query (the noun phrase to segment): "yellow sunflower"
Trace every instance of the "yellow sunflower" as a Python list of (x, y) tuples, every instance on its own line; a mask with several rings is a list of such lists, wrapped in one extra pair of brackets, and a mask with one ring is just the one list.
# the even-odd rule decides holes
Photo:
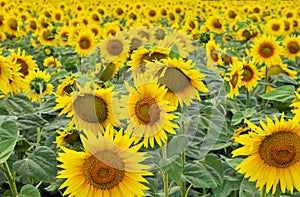
[(208, 92), (207, 88), (203, 82), (204, 77), (200, 71), (195, 68), (191, 60), (186, 61), (182, 58), (176, 59), (167, 58), (162, 60), (162, 62), (149, 62), (145, 65), (149, 70), (148, 75), (158, 77), (158, 83), (162, 84), (166, 86), (168, 90), (165, 96), (165, 99), (170, 101), (170, 104), (177, 108), (179, 102), (181, 106), (185, 105), (189, 106), (194, 98), (200, 100), (199, 91), (204, 92)]
[(26, 92), (26, 95), (34, 102), (36, 102), (43, 101), (44, 96), (49, 94), (53, 94), (53, 91), (54, 87), (52, 84), (48, 83), (51, 77), (51, 75), (46, 73), (46, 71), (42, 71), (38, 70), (36, 71), (31, 73), (25, 80), (24, 92)]
[(75, 35), (75, 38), (73, 42), (73, 45), (77, 53), (82, 57), (84, 57), (88, 55), (94, 51), (96, 46), (96, 39), (94, 33), (88, 28), (83, 28), (78, 31), (78, 35)]
[(61, 66), (61, 62), (57, 59), (52, 56), (45, 58), (43, 62), (43, 65), (48, 68), (51, 67), (51, 68), (55, 68)]
[(18, 72), (20, 72), (22, 74), (22, 78), (26, 79), (27, 77), (28, 76), (38, 68), (38, 66), (35, 61), (34, 59), (33, 61), (33, 56), (29, 55), (26, 55), (25, 49), (24, 51), (23, 49), (21, 53), (21, 48), (18, 48), (17, 52), (16, 52), (12, 50), (11, 52), (12, 52), (10, 56), (9, 55), (9, 60), (12, 62), (16, 62), (17, 65), (19, 69)]
[(134, 138), (136, 143), (140, 141), (143, 137), (143, 143), (146, 148), (148, 148), (148, 143), (153, 149), (155, 141), (160, 147), (166, 142), (168, 137), (166, 131), (172, 134), (176, 134), (175, 128), (179, 126), (171, 122), (174, 119), (178, 117), (170, 113), (177, 109), (173, 106), (170, 106), (168, 101), (164, 99), (167, 90), (165, 86), (161, 86), (154, 80), (148, 78), (144, 78), (139, 75), (135, 79), (134, 83), (135, 87), (131, 87), (127, 82), (126, 86), (129, 92), (129, 96), (125, 96), (121, 98), (121, 106), (125, 106), (120, 110), (120, 119), (126, 119), (128, 123), (126, 131), (128, 133)]
[(261, 121), (259, 127), (247, 120), (245, 121), (251, 130), (248, 134), (241, 135), (235, 140), (243, 146), (233, 151), (232, 153), (234, 157), (242, 155), (247, 156), (237, 167), (238, 172), (245, 174), (245, 178), (249, 177), (249, 181), (256, 181), (256, 186), (261, 190), (265, 188), (267, 193), (272, 189), (272, 195), (276, 192), (278, 183), (280, 184), (280, 188), (283, 193), (288, 190), (292, 193), (295, 187), (299, 192), (300, 190), (300, 133), (299, 114), (296, 114), (293, 119), (285, 120), (283, 113), (280, 120), (274, 115), (274, 121), (268, 117), (266, 117), (267, 123)]
[(242, 85), (246, 87), (249, 92), (255, 87), (260, 79), (261, 75), (261, 74), (257, 68), (256, 69), (256, 64), (252, 61), (246, 61), (245, 58), (242, 62), (243, 67), (242, 68), (243, 72), (242, 76)]
[[(153, 174), (149, 172), (150, 166), (141, 163), (147, 158), (144, 152), (137, 152), (141, 146), (139, 145), (132, 146), (133, 140), (128, 134), (123, 135), (121, 130), (117, 132), (110, 125), (106, 129), (105, 134), (98, 133), (98, 136), (90, 134), (86, 134), (87, 138), (82, 136), (81, 135), (85, 150), (84, 152), (79, 152), (62, 147), (63, 152), (58, 153), (58, 157), (57, 160), (62, 163), (57, 166), (62, 169), (57, 177), (58, 178), (66, 179), (64, 183), (60, 186), (60, 189), (67, 187), (63, 194), (64, 195), (75, 196), (96, 197), (135, 196), (141, 197), (145, 195), (144, 190), (150, 189), (142, 183), (149, 183), (143, 176), (152, 176)], [(116, 133), (116, 135), (111, 135), (111, 133)]]
[(297, 56), (300, 57), (300, 36), (292, 35), (290, 35), (286, 37), (285, 38), (282, 42), (285, 47), (284, 50), (284, 57), (288, 58), (295, 61), (295, 60)]
[(65, 80), (59, 85), (58, 85), (56, 93), (57, 96), (70, 96), (71, 93), (76, 90), (76, 84), (78, 81), (78, 77), (74, 74), (70, 76), (66, 76)]
[(0, 91), (1, 91), (6, 94), (6, 93), (10, 91), (9, 81), (12, 80), (12, 71), (10, 67), (10, 64), (8, 63), (6, 58), (2, 56), (0, 56), (0, 82), (1, 86), (0, 87)]
[(278, 37), (276, 36), (280, 36), (284, 34), (284, 30), (285, 26), (284, 22), (279, 18), (273, 18), (269, 20), (268, 20), (264, 28), (264, 32), (267, 32), (269, 34)]
[(59, 30), (58, 36), (59, 40), (59, 43), (61, 46), (70, 45), (69, 35), (70, 31), (68, 26), (64, 26), (60, 29)]
[[(130, 41), (122, 36), (111, 36), (111, 37), (104, 39), (98, 46), (100, 50), (101, 57), (107, 60), (108, 61), (113, 61), (117, 59), (121, 60), (119, 61), (124, 61), (128, 58), (130, 49)], [(122, 34), (117, 34), (120, 35)]]
[(151, 61), (152, 62), (167, 58), (170, 51), (169, 49), (163, 48), (153, 47), (149, 49), (142, 47), (143, 48), (138, 48), (136, 51), (135, 49), (131, 55), (131, 60), (126, 64), (131, 67), (131, 68), (128, 70), (133, 72), (133, 75), (140, 74), (145, 72), (145, 65), (147, 61)]
[(14, 14), (6, 14), (3, 21), (4, 25), (4, 30), (7, 34), (17, 36), (22, 35), (22, 32), (20, 30), (22, 25), (22, 21), (18, 17), (13, 15)]
[(91, 132), (96, 132), (105, 128), (108, 124), (112, 124), (114, 126), (119, 125), (116, 121), (113, 113), (114, 111), (113, 107), (116, 107), (116, 105), (112, 105), (114, 99), (113, 97), (114, 93), (112, 91), (114, 87), (106, 88), (107, 89), (95, 87), (96, 89), (92, 90), (87, 83), (84, 88), (83, 88), (78, 85), (76, 87), (80, 90), (71, 92), (69, 96), (65, 96), (57, 97), (56, 100), (57, 104), (55, 108), (58, 109), (62, 109), (59, 115), (66, 114), (67, 117), (72, 117), (71, 125), (75, 124), (79, 129)]
[(280, 55), (282, 55), (282, 47), (279, 46), (279, 44), (273, 36), (268, 36), (264, 34), (260, 35), (262, 36), (255, 38), (257, 39), (253, 39), (254, 44), (251, 47), (249, 53), (248, 51), (248, 55), (253, 57), (253, 59), (256, 63), (261, 64), (269, 65), (276, 64), (281, 61), (281, 59)]
[(231, 69), (230, 67), (231, 72), (224, 78), (228, 83), (229, 81), (230, 88), (230, 92), (226, 94), (226, 97), (231, 98), (235, 97), (235, 96), (239, 95), (239, 89), (243, 84), (242, 80), (243, 78), (243, 63), (239, 61), (233, 61), (232, 65), (231, 63)]
[[(277, 64), (276, 64), (268, 66), (268, 74), (269, 76), (278, 75), (282, 73), (287, 75), (291, 78), (296, 79), (297, 71), (295, 70), (289, 69), (287, 64), (279, 63)], [(265, 77), (265, 73), (262, 73), (262, 76)], [(264, 68), (263, 66), (262, 71)]]
[(75, 142), (79, 139), (79, 132), (76, 128), (72, 127), (68, 127), (63, 130), (57, 130), (58, 135), (55, 141), (57, 149), (65, 144), (70, 144), (68, 145), (73, 146)]
[(97, 79), (98, 79), (102, 82), (106, 83), (110, 81), (115, 75), (123, 65), (123, 62), (115, 61), (109, 62), (111, 63), (104, 62), (100, 64), (96, 64), (96, 68), (95, 69), (94, 74), (96, 78)]
[(48, 45), (55, 46), (57, 45), (56, 34), (55, 35), (52, 31), (52, 27), (50, 25), (49, 27), (42, 29), (39, 31), (38, 36), (40, 43), (44, 45)]
[(221, 65), (222, 63), (222, 58), (220, 53), (216, 53), (222, 51), (220, 45), (215, 42), (214, 39), (211, 39), (206, 45), (206, 52), (207, 60), (207, 64), (210, 68), (214, 68), (214, 65)]
[(218, 33), (223, 33), (227, 30), (225, 29), (226, 25), (226, 22), (221, 16), (213, 15), (214, 16), (210, 16), (207, 20), (205, 24), (208, 29), (213, 32)]

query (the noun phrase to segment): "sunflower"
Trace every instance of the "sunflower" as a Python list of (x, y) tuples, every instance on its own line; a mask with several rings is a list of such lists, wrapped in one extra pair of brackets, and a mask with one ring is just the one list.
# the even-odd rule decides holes
[(222, 51), (220, 45), (215, 42), (214, 39), (210, 39), (210, 40), (206, 45), (206, 52), (207, 60), (207, 64), (210, 68), (214, 68), (214, 65), (221, 65), (222, 63), (222, 59), (221, 54), (217, 53), (221, 51)]
[(138, 48), (136, 51), (135, 49), (131, 55), (131, 60), (126, 64), (131, 67), (129, 70), (129, 71), (133, 70), (132, 71), (134, 75), (142, 73), (146, 72), (145, 71), (145, 65), (147, 61), (151, 61), (152, 62), (161, 60), (167, 58), (170, 51), (171, 50), (169, 50), (165, 48), (152, 47), (149, 49), (142, 47), (143, 48)]
[(78, 31), (78, 35), (75, 35), (75, 38), (73, 42), (73, 45), (77, 53), (82, 57), (84, 57), (88, 55), (94, 51), (96, 46), (96, 39), (94, 33), (88, 28), (83, 28)]
[(222, 18), (220, 17), (222, 16), (218, 16), (214, 15), (215, 16), (210, 16), (207, 20), (205, 24), (208, 28), (211, 31), (217, 33), (223, 33), (227, 30), (225, 29), (226, 21)]
[(0, 91), (1, 91), (6, 94), (6, 93), (10, 91), (9, 82), (11, 79), (12, 81), (12, 71), (10, 67), (10, 64), (8, 63), (6, 58), (2, 56), (0, 56), (0, 82), (1, 86), (0, 87)]
[(56, 46), (57, 45), (56, 36), (52, 31), (52, 27), (50, 26), (41, 30), (40, 31), (38, 35), (39, 40), (41, 44), (46, 45)]
[(76, 128), (72, 127), (68, 127), (63, 130), (59, 130), (55, 131), (60, 135), (57, 136), (55, 141), (56, 145), (57, 149), (65, 144), (70, 144), (68, 145), (73, 146), (75, 142), (79, 139), (79, 132)]
[(113, 61), (111, 62), (104, 62), (100, 64), (96, 64), (96, 66), (94, 74), (96, 78), (96, 79), (100, 79), (102, 83), (103, 82), (106, 83), (115, 76), (115, 75), (123, 65), (123, 62), (117, 61)]
[(241, 135), (235, 140), (243, 146), (233, 151), (232, 153), (234, 157), (241, 155), (248, 156), (237, 167), (238, 172), (245, 174), (245, 178), (250, 177), (248, 181), (256, 181), (256, 186), (261, 190), (265, 187), (267, 193), (272, 189), (272, 195), (276, 192), (278, 183), (280, 184), (280, 188), (283, 193), (287, 190), (293, 192), (294, 187), (300, 192), (300, 176), (299, 178), (300, 170), (299, 166), (300, 164), (300, 135), (299, 114), (296, 114), (293, 119), (285, 120), (284, 115), (283, 113), (280, 120), (274, 115), (274, 122), (268, 117), (266, 117), (267, 124), (261, 121), (259, 127), (247, 120), (245, 121), (251, 130), (248, 134)]
[(25, 49), (24, 51), (23, 49), (21, 53), (21, 48), (18, 48), (17, 52), (16, 52), (12, 50), (11, 52), (12, 52), (10, 56), (9, 55), (9, 60), (12, 62), (16, 62), (16, 65), (19, 70), (17, 71), (22, 74), (22, 78), (25, 79), (33, 72), (35, 72), (35, 71), (38, 67), (38, 66), (34, 59), (33, 61), (33, 56), (29, 55), (26, 55)]
[(265, 26), (264, 32), (267, 32), (269, 34), (278, 37), (276, 36), (280, 36), (284, 34), (284, 28), (285, 26), (283, 21), (279, 18), (273, 18), (269, 20), (268, 20)]
[(23, 74), (20, 72), (19, 71), (21, 67), (21, 65), (16, 63), (16, 61), (10, 61), (9, 63), (11, 67), (11, 69), (12, 75), (10, 80), (9, 81), (9, 91), (14, 93), (18, 93), (22, 92), (22, 90), (24, 86), (24, 78), (22, 78)]
[(164, 98), (170, 101), (170, 104), (177, 108), (179, 102), (180, 106), (186, 105), (189, 106), (194, 98), (200, 100), (199, 91), (204, 92), (208, 92), (207, 88), (203, 82), (204, 77), (200, 71), (195, 68), (191, 60), (186, 61), (182, 58), (176, 59), (167, 58), (162, 60), (162, 62), (149, 62), (145, 65), (149, 70), (148, 75), (158, 77), (158, 83), (166, 86), (168, 90)]
[(38, 70), (36, 71), (31, 73), (25, 80), (24, 92), (26, 92), (26, 95), (34, 102), (44, 101), (43, 100), (44, 96), (49, 94), (53, 94), (53, 91), (54, 87), (52, 84), (48, 83), (51, 77), (51, 75), (46, 73), (46, 71), (42, 71)]
[(130, 49), (130, 41), (122, 36), (111, 36), (111, 37), (104, 39), (98, 46), (100, 50), (101, 56), (102, 57), (107, 60), (110, 61), (117, 60), (115, 59), (120, 59), (120, 61), (124, 61), (128, 58)]
[(257, 68), (254, 62), (250, 60), (251, 61), (246, 61), (245, 58), (242, 62), (243, 67), (242, 68), (243, 72), (242, 76), (242, 85), (246, 87), (249, 92), (256, 86), (259, 80), (260, 80), (261, 74)]
[(76, 90), (76, 84), (78, 81), (78, 77), (74, 74), (70, 76), (66, 76), (65, 80), (59, 85), (58, 85), (56, 93), (57, 96), (70, 96), (71, 93)]
[(71, 125), (75, 124), (79, 129), (92, 132), (96, 132), (105, 128), (108, 124), (112, 124), (114, 126), (118, 125), (113, 115), (114, 110), (112, 109), (117, 105), (112, 105), (114, 99), (113, 96), (114, 95), (112, 91), (114, 87), (106, 88), (107, 89), (95, 87), (97, 89), (92, 90), (87, 82), (84, 88), (83, 88), (78, 85), (75, 86), (80, 90), (71, 92), (69, 96), (65, 96), (57, 97), (56, 100), (57, 104), (55, 108), (59, 109), (63, 108), (59, 115), (66, 114), (67, 117), (72, 117)]
[(68, 42), (70, 42), (69, 39), (69, 34), (70, 32), (69, 28), (70, 27), (64, 26), (63, 27), (59, 29), (58, 37), (59, 41), (59, 44), (62, 46), (64, 46), (71, 43)]
[[(297, 72), (298, 71), (289, 69), (287, 64), (279, 63), (277, 64), (276, 64), (268, 66), (268, 75), (271, 76), (278, 75), (282, 73), (287, 75), (291, 78), (296, 79)], [(262, 73), (262, 76), (265, 77), (265, 73)], [(262, 67), (262, 70), (266, 68)]]
[(17, 17), (11, 14), (6, 14), (8, 15), (5, 15), (3, 22), (4, 26), (4, 30), (7, 34), (17, 36), (22, 34), (20, 30), (22, 23), (21, 19), (20, 19)]
[(279, 45), (279, 44), (273, 36), (267, 36), (263, 33), (261, 36), (255, 39), (253, 39), (254, 44), (251, 47), (249, 53), (248, 51), (248, 55), (253, 57), (253, 59), (256, 63), (261, 64), (269, 65), (276, 64), (281, 61), (282, 49)]
[[(137, 152), (141, 146), (139, 145), (132, 146), (133, 140), (129, 135), (125, 134), (123, 135), (121, 130), (117, 132), (111, 126), (108, 126), (103, 136), (100, 132), (98, 136), (87, 133), (86, 137), (81, 136), (84, 146), (84, 152), (79, 152), (62, 147), (63, 152), (58, 153), (58, 157), (57, 160), (62, 163), (58, 166), (62, 169), (57, 177), (60, 179), (65, 179), (65, 181), (60, 187), (60, 189), (67, 187), (67, 188), (62, 195), (77, 196), (94, 197), (135, 196), (141, 197), (145, 195), (144, 190), (150, 189), (142, 183), (149, 183), (143, 176), (152, 176), (153, 174), (149, 172), (150, 166), (141, 163), (147, 158), (144, 152)], [(116, 133), (116, 135), (111, 135), (111, 133)]]
[(46, 58), (45, 58), (43, 62), (43, 65), (48, 68), (51, 67), (51, 68), (55, 68), (61, 66), (61, 62), (57, 59), (53, 57), (55, 56), (51, 56)]
[(155, 140), (160, 147), (167, 141), (167, 136), (165, 131), (171, 134), (176, 134), (174, 128), (178, 128), (178, 126), (170, 121), (178, 117), (170, 113), (177, 109), (173, 106), (170, 106), (168, 101), (164, 99), (167, 90), (164, 86), (160, 86), (156, 81), (149, 78), (144, 78), (139, 75), (133, 79), (135, 80), (135, 88), (131, 87), (127, 82), (126, 85), (129, 92), (129, 96), (122, 97), (120, 102), (122, 102), (121, 106), (125, 106), (120, 110), (120, 119), (127, 119), (129, 118), (127, 127), (126, 132), (130, 134), (134, 138), (136, 143), (140, 141), (143, 137), (143, 143), (146, 148), (148, 148), (148, 143), (153, 149), (154, 145)]
[(282, 42), (285, 47), (284, 50), (284, 57), (286, 57), (290, 59), (295, 61), (295, 60), (298, 55), (299, 58), (300, 54), (300, 36), (292, 35), (290, 35), (286, 37), (285, 38)]
[(224, 78), (228, 83), (229, 81), (230, 88), (230, 92), (226, 94), (226, 97), (231, 98), (232, 98), (238, 95), (239, 93), (239, 89), (243, 84), (242, 80), (243, 78), (243, 63), (239, 61), (233, 61), (232, 65), (231, 63), (231, 69), (230, 67), (231, 72)]
[(157, 42), (157, 46), (161, 48), (165, 48), (169, 50), (171, 50), (174, 45), (176, 45), (177, 48), (180, 56), (184, 58), (186, 58), (189, 54), (189, 50), (186, 50), (184, 43), (182, 42), (178, 39), (171, 33), (171, 34), (166, 35), (164, 39)]

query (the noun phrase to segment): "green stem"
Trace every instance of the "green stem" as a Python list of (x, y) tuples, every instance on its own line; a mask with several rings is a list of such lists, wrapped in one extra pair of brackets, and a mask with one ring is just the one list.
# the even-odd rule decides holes
[[(165, 171), (163, 174), (164, 191), (164, 197), (168, 197), (169, 196), (169, 192), (168, 179), (168, 175)], [(164, 144), (162, 147), (162, 155), (163, 159), (167, 159), (167, 144)]]
[(260, 197), (265, 197), (265, 189), (263, 188), (260, 192)]
[(5, 176), (8, 181), (11, 191), (13, 197), (17, 197), (18, 195), (18, 193), (14, 177), (13, 176), (11, 173), (10, 169), (6, 160), (3, 164), (3, 168), (1, 168), (3, 171)]
[[(186, 195), (186, 183), (182, 181), (181, 181), (179, 185), (180, 187), (180, 189), (181, 197), (185, 197)], [(182, 151), (182, 170), (183, 168), (182, 173), (183, 176), (184, 174), (184, 170), (186, 162), (186, 156), (185, 151)], [(182, 121), (181, 125), (182, 125), (181, 129), (181, 133), (184, 135), (186, 135), (186, 128), (184, 126), (184, 122)]]
[(190, 185), (187, 189), (184, 197), (188, 197), (189, 191), (191, 190), (192, 186), (192, 184), (190, 184)]
[(246, 108), (250, 108), (250, 93), (247, 89), (246, 100)]
[[(267, 85), (269, 81), (268, 72), (268, 68), (266, 64), (265, 67), (265, 80), (264, 89), (264, 93), (268, 92), (267, 91)], [(267, 101), (265, 98), (263, 101), (263, 109), (266, 109), (267, 107)]]
[(37, 138), (36, 147), (38, 147), (40, 143), (41, 139), (41, 128), (39, 128), (41, 127), (37, 128)]

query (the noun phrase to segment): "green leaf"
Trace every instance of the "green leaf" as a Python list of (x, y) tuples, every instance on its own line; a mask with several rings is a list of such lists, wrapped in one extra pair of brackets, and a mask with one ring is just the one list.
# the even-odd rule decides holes
[(167, 159), (163, 159), (159, 162), (159, 166), (166, 172), (167, 172), (168, 176), (173, 180), (179, 185), (181, 177), (183, 170), (183, 164), (182, 157), (177, 157), (176, 159), (172, 158)]
[(3, 99), (0, 103), (0, 108), (4, 109), (15, 114), (32, 114), (34, 110), (33, 104), (32, 103), (27, 96), (19, 94), (12, 97), (10, 97)]
[(248, 179), (243, 179), (241, 183), (239, 192), (239, 196), (251, 197), (255, 197), (260, 196), (258, 189), (255, 186), (255, 182), (249, 182)]
[(287, 83), (295, 85), (298, 85), (298, 82), (294, 79), (290, 78), (287, 74), (280, 73), (279, 75), (272, 75), (271, 78), (272, 78), (276, 81), (283, 83)]
[(172, 140), (168, 143), (167, 149), (168, 157), (172, 157), (176, 155), (178, 155), (187, 148), (188, 143), (188, 139), (186, 135), (176, 135), (178, 136), (174, 136)]
[(169, 57), (172, 59), (176, 58), (177, 59), (181, 58), (180, 57), (180, 55), (178, 47), (174, 44), (171, 49), (170, 54), (169, 52)]
[(281, 86), (262, 95), (260, 97), (267, 100), (272, 100), (276, 101), (285, 102), (293, 100), (295, 97), (294, 93), (295, 89), (295, 87), (291, 85), (284, 85), (286, 86)]
[(67, 75), (67, 71), (64, 69), (61, 70), (56, 73), (52, 75), (49, 81), (49, 83), (55, 83), (53, 82), (60, 80), (58, 79), (62, 79), (66, 76), (64, 75)]
[(17, 121), (18, 126), (20, 130), (32, 129), (33, 128), (43, 127), (47, 122), (46, 120), (37, 115), (27, 115), (25, 116), (19, 117)]
[(0, 123), (0, 164), (6, 161), (9, 157), (13, 151), (16, 144), (17, 139), (18, 135), (18, 128), (15, 122), (11, 121), (5, 121)]
[(209, 153), (204, 161), (197, 161), (193, 163), (187, 163), (184, 170), (185, 171), (185, 175), (183, 177), (186, 181), (192, 184), (194, 188), (214, 188), (219, 186), (223, 184), (224, 172), (223, 166), (221, 160), (217, 156)]
[(40, 197), (41, 195), (38, 189), (32, 185), (28, 184), (26, 185), (24, 185), (21, 189), (19, 194), (18, 197)]
[(16, 161), (13, 165), (13, 167), (16, 171), (20, 175), (25, 178), (31, 178), (37, 181), (41, 181), (50, 183), (55, 181), (55, 177), (57, 172), (56, 163), (56, 156), (54, 152), (49, 148), (44, 146), (40, 146), (35, 149), (35, 151), (26, 158), (25, 159)]
[(231, 125), (236, 125), (242, 122), (243, 119), (252, 117), (256, 112), (256, 110), (251, 108), (247, 108), (244, 112), (239, 111), (235, 113), (234, 114), (232, 118)]

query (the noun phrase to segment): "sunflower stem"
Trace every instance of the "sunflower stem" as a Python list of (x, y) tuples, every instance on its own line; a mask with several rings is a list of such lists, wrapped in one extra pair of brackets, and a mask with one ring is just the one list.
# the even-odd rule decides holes
[[(169, 191), (168, 180), (168, 176), (167, 172), (164, 172), (163, 175), (164, 191), (164, 197), (168, 197), (169, 195)], [(162, 155), (163, 159), (167, 159), (167, 144), (164, 144), (162, 147)]]
[(185, 196), (183, 197), (188, 197), (189, 191), (191, 190), (192, 186), (192, 184), (190, 184), (186, 191)]
[(246, 108), (250, 108), (250, 93), (247, 89), (246, 100)]
[(265, 189), (263, 188), (260, 192), (260, 197), (265, 197)]
[[(267, 85), (269, 80), (268, 75), (268, 68), (266, 64), (265, 67), (265, 80), (264, 89), (264, 93), (268, 92), (267, 91)], [(268, 105), (267, 99), (263, 99), (263, 109), (266, 109), (267, 107), (267, 103)]]
[(7, 161), (5, 161), (2, 165), (3, 167), (1, 168), (5, 176), (8, 181), (11, 191), (11, 193), (13, 197), (17, 197), (18, 195), (17, 187), (16, 186), (15, 179), (12, 174), (8, 165)]

